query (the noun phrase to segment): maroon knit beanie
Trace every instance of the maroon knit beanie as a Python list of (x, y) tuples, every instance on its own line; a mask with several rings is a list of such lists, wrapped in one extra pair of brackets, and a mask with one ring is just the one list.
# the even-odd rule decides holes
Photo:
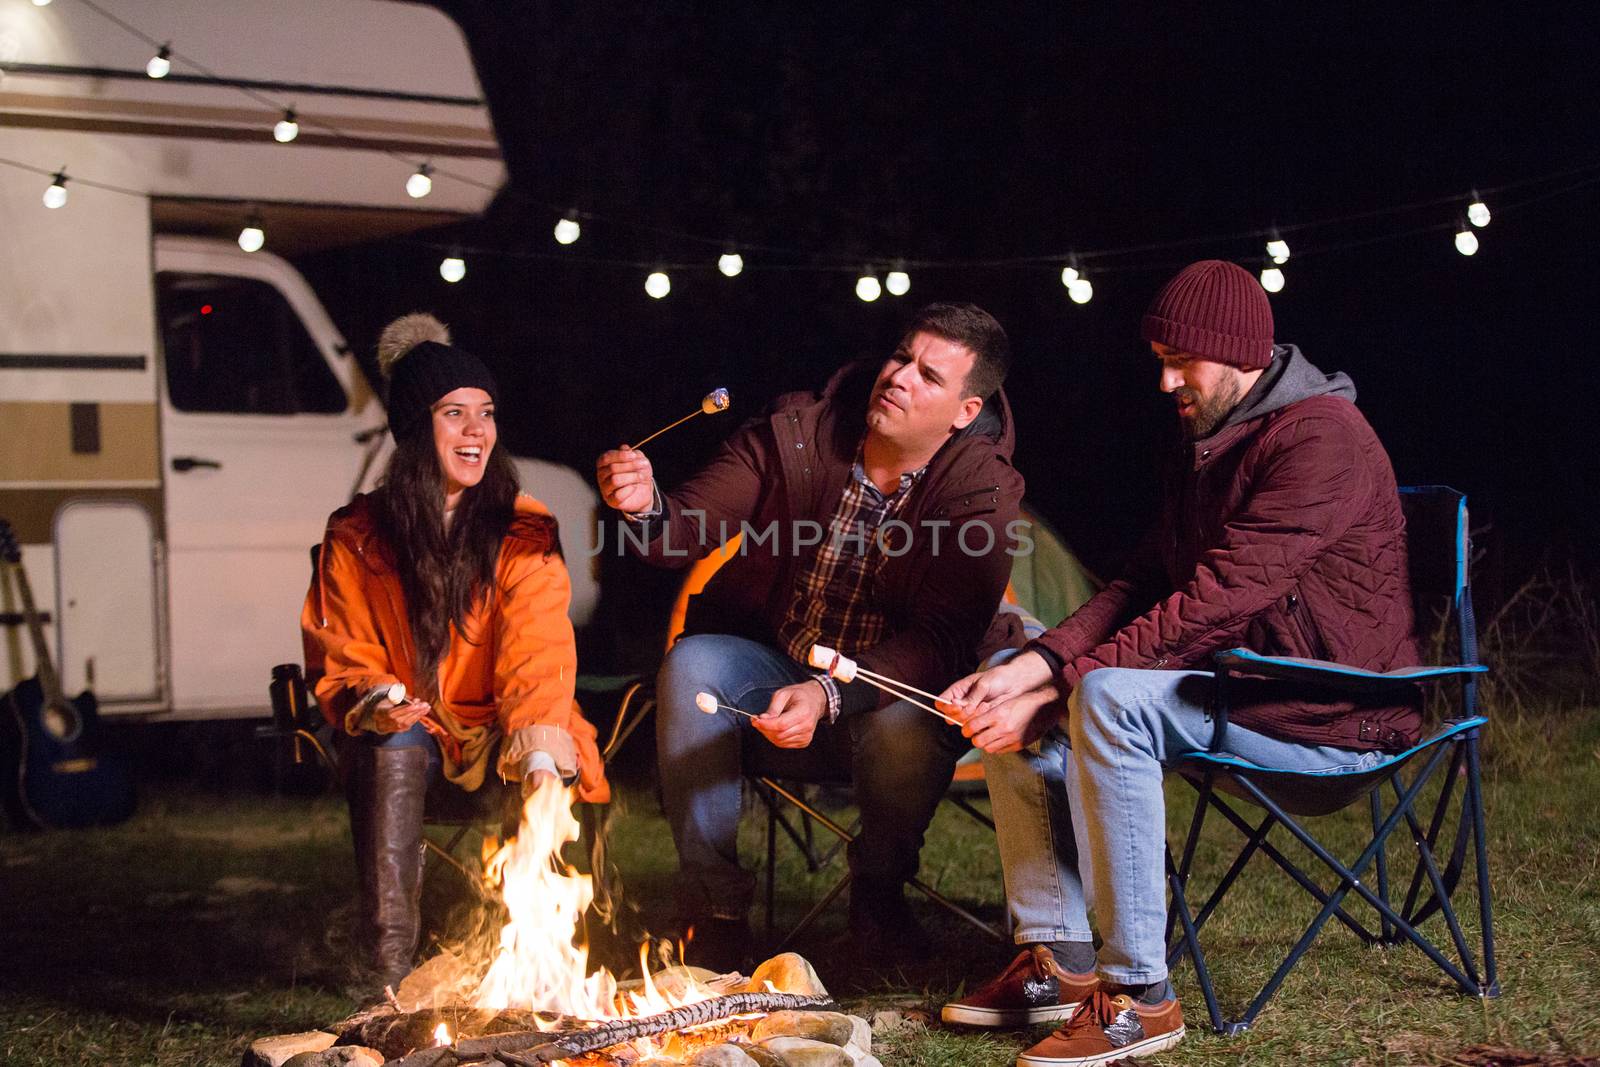
[(1141, 337), (1202, 358), (1248, 370), (1264, 368), (1270, 365), (1273, 347), (1273, 318), (1267, 295), (1252, 273), (1228, 261), (1204, 260), (1185, 267), (1161, 289), (1142, 320)]

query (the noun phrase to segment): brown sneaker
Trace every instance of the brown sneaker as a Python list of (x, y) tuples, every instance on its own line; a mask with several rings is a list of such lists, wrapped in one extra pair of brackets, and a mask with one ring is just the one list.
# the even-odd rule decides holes
[(1124, 994), (1111, 995), (1098, 988), (1060, 1029), (1019, 1056), (1016, 1067), (1091, 1067), (1155, 1054), (1178, 1045), (1185, 1032), (1181, 1009), (1176, 997), (1148, 1006)]
[(1047, 945), (1037, 944), (1021, 952), (999, 975), (964, 998), (945, 1005), (940, 1013), (944, 1022), (979, 1027), (1018, 1027), (1066, 1018), (1098, 987), (1094, 974), (1073, 974), (1060, 968)]

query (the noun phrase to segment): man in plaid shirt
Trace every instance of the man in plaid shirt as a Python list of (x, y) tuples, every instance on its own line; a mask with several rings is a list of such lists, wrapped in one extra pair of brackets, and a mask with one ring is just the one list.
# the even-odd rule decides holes
[[(1009, 358), (1005, 333), (994, 319), (976, 306), (935, 304), (918, 313), (889, 359), (846, 366), (820, 395), (791, 394), (733, 436), (702, 471), (670, 495), (658, 491), (646, 456), (630, 448), (607, 452), (596, 465), (601, 495), (627, 518), (629, 547), (652, 564), (684, 567), (742, 532), (741, 548), (690, 603), (685, 633), (664, 661), (657, 687), (657, 740), (663, 799), (680, 860), (677, 894), (680, 919), (695, 926), (695, 956), (708, 966), (739, 966), (749, 946), (746, 916), (756, 880), (739, 865), (736, 844), (743, 773), (853, 783), (863, 820), (850, 850), (852, 948), (884, 962), (917, 954), (924, 947), (903, 895), (903, 882), (915, 873), (924, 832), (966, 743), (957, 728), (863, 683), (843, 686), (805, 666), (812, 644), (832, 646), (870, 670), (934, 693), (977, 664), (980, 652), (1021, 641), (993, 623), (1009, 573), (1023, 480), (1010, 463), (1013, 438), (1009, 408), (1000, 387)], [(695, 697), (701, 691), (757, 717), (698, 711)]]

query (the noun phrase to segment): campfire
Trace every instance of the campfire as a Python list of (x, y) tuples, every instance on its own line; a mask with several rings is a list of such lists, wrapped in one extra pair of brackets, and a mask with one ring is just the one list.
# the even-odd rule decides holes
[(650, 969), (649, 943), (640, 947), (640, 979), (624, 982), (603, 967), (590, 970), (588, 948), (579, 935), (594, 894), (592, 879), (564, 862), (561, 849), (579, 837), (570, 791), (545, 788), (526, 799), (517, 835), (505, 843), (486, 842), (483, 882), (505, 908), (506, 920), (483, 952), (441, 952), (420, 966), (380, 1005), (325, 1031), (260, 1039), (245, 1054), (245, 1067), (378, 1067), (457, 1067), (461, 1065), (524, 1067), (664, 1067), (673, 1063), (706, 1067), (880, 1067), (871, 1053), (871, 1031), (865, 1020), (841, 1013), (804, 958), (789, 953), (766, 961), (749, 976), (713, 973), (682, 965)]

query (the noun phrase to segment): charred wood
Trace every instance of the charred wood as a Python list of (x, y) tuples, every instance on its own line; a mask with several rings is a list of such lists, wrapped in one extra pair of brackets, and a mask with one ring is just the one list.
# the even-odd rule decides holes
[(486, 1037), (456, 1043), (462, 1053), (491, 1053), (504, 1063), (524, 1067), (540, 1067), (555, 1060), (573, 1057), (639, 1038), (711, 1023), (736, 1015), (784, 1010), (836, 1010), (831, 997), (773, 993), (742, 993), (710, 999), (649, 1016), (606, 1023), (581, 1030), (558, 1035), (545, 1032), (529, 1032)]

